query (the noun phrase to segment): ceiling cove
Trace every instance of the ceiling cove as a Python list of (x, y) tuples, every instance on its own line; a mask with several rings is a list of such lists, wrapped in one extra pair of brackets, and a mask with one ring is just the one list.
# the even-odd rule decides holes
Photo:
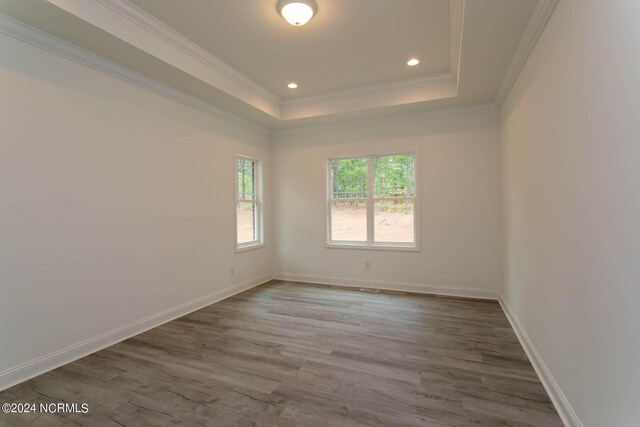
[(285, 98), (277, 95), (175, 30), (149, 13), (127, 0), (46, 0), (50, 3), (215, 88), (280, 121), (311, 118), (456, 97), (458, 90), (464, 18), (465, 0), (449, 0), (449, 33), (450, 47), (448, 72), (379, 83), (364, 85), (312, 95)]
[[(337, 90), (326, 90), (308, 94), (297, 89), (290, 96), (271, 90), (178, 32), (136, 5), (174, 4), (169, 0), (51, 0), (35, 0), (26, 4), (20, 0), (7, 0), (0, 10), (0, 32), (199, 110), (266, 134), (280, 130), (312, 126), (329, 126), (333, 123), (375, 123), (385, 116), (403, 114), (430, 115), (441, 109), (458, 115), (475, 110), (478, 105), (500, 109), (559, 0), (526, 0), (530, 6), (524, 8), (507, 0), (488, 0), (484, 2), (465, 2), (461, 0), (442, 0), (447, 7), (440, 10), (440, 49), (447, 56), (440, 56), (440, 73), (424, 67), (418, 77), (388, 79), (382, 83), (356, 84)], [(190, 87), (188, 80), (177, 81), (144, 67), (148, 64), (158, 71), (174, 70), (199, 85)], [(199, 14), (197, 5), (230, 5), (222, 0), (191, 0)], [(137, 52), (157, 62), (139, 63), (128, 61)], [(322, 0), (321, 5), (334, 7), (340, 5), (339, 0)], [(304, 79), (286, 79), (281, 86), (294, 81), (307, 88)], [(255, 13), (254, 19), (261, 19), (267, 8)], [(407, 68), (406, 61), (413, 56), (400, 57), (400, 63)], [(104, 44), (84, 43), (82, 38)], [(396, 39), (390, 41), (391, 49), (398, 44)], [(405, 6), (412, 9), (411, 0), (406, 0)], [(261, 0), (248, 0), (259, 6)], [(443, 17), (448, 15), (450, 22), (444, 23)], [(218, 34), (228, 30), (218, 27)], [(333, 77), (327, 76), (327, 82), (333, 82)], [(502, 49), (502, 57), (494, 56)]]

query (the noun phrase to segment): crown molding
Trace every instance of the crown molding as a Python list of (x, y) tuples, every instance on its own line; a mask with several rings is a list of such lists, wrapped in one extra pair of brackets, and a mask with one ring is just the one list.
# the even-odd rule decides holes
[(96, 0), (99, 2), (169, 43), (175, 47), (192, 56), (223, 75), (275, 104), (279, 104), (282, 99), (256, 82), (238, 70), (234, 68), (159, 20), (130, 2), (126, 0)]
[(340, 101), (356, 97), (365, 97), (371, 95), (383, 95), (387, 93), (393, 93), (401, 90), (427, 88), (455, 82), (455, 76), (450, 73), (440, 74), (406, 79), (360, 86), (343, 90), (336, 91), (325, 93), (319, 95), (305, 96), (293, 98), (286, 98), (283, 103), (283, 107), (292, 107), (305, 106), (332, 101)]
[(456, 96), (457, 92), (456, 77), (450, 73), (434, 75), (374, 84), (312, 96), (284, 99), (282, 106), (282, 120), (289, 120), (350, 111), (419, 102), (452, 97)]
[(419, 78), (375, 84), (312, 96), (282, 99), (142, 9), (126, 0), (46, 0), (58, 7), (204, 82), (281, 121), (337, 114), (347, 112), (455, 97), (457, 93), (459, 64), (460, 60), (464, 11), (464, 0), (450, 0), (451, 61), (452, 73), (424, 76)]
[(421, 122), (434, 119), (456, 117), (487, 113), (497, 113), (497, 107), (492, 103), (479, 104), (456, 107), (417, 111), (417, 112), (395, 114), (378, 117), (350, 120), (321, 124), (287, 128), (275, 130), (271, 133), (273, 138), (283, 138), (328, 132), (347, 131), (362, 128), (370, 128), (378, 126), (387, 126), (399, 124), (405, 125), (410, 123)]
[[(47, 0), (48, 2), (153, 56), (261, 111), (284, 123), (291, 120), (324, 116), (456, 97), (458, 93), (460, 62), (464, 22), (465, 0), (450, 0), (450, 72), (446, 73), (368, 85), (311, 96), (282, 99), (145, 11), (127, 0)], [(242, 118), (197, 98), (186, 94), (169, 86), (95, 55), (89, 61), (87, 52), (77, 53), (80, 49), (74, 46), (76, 54), (69, 54), (70, 48), (52, 49), (64, 52), (67, 57), (185, 104), (237, 122)], [(257, 128), (265, 129), (256, 123)]]
[(151, 15), (125, 0), (46, 0), (50, 3), (143, 51), (254, 107), (276, 118), (280, 117), (280, 98), (232, 67), (166, 25)]
[[(450, 0), (450, 72), (396, 81), (379, 83), (315, 95), (283, 99), (282, 107), (307, 106), (316, 102), (321, 102), (341, 100), (350, 96), (361, 96), (369, 94), (373, 95), (382, 93), (386, 91), (393, 91), (405, 89), (412, 87), (419, 88), (457, 81), (459, 74), (459, 68), (462, 44), (465, 0)], [(113, 1), (111, 0), (99, 0), (102, 1)]]
[(292, 98), (284, 98), (282, 101), (281, 120), (289, 120), (312, 117), (370, 108), (374, 108), (447, 98), (457, 96), (462, 48), (465, 6), (465, 0), (450, 0), (450, 72), (396, 81), (379, 83), (315, 95)]
[(463, 30), (464, 24), (465, 0), (450, 0), (450, 71), (455, 76), (457, 85), (459, 84), (461, 56), (462, 50)]
[(494, 103), (499, 107), (501, 107), (518, 78), (537, 42), (541, 34), (550, 18), (559, 0), (538, 0), (533, 13), (526, 27), (509, 66), (498, 89)]
[(4, 34), (83, 65), (172, 100), (240, 126), (263, 135), (270, 135), (268, 129), (249, 120), (243, 118), (156, 80), (122, 66), (112, 61), (97, 55), (49, 34), (28, 25), (20, 21), (0, 13), (0, 33)]

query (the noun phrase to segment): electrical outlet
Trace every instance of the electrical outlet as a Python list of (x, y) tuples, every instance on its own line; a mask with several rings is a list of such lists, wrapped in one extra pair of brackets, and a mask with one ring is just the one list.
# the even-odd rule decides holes
[(366, 261), (365, 264), (365, 269), (367, 270), (371, 270), (371, 263), (370, 261)]
[(234, 276), (235, 274), (235, 270), (232, 266), (230, 269), (230, 276)]

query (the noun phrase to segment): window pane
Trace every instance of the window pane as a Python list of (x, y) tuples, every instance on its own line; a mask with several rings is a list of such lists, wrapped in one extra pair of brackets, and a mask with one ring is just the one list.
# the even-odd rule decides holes
[(415, 154), (401, 154), (403, 155), (381, 156), (374, 158), (374, 197), (378, 198), (391, 197), (413, 197), (415, 188), (414, 184), (415, 178)]
[(376, 200), (374, 206), (374, 226), (375, 242), (381, 242), (408, 243), (414, 243), (414, 204), (413, 200)]
[(367, 215), (366, 200), (360, 201), (333, 201), (331, 208), (331, 231), (332, 233), (331, 240), (336, 241), (350, 241), (367, 242)]
[(254, 202), (237, 201), (237, 240), (238, 244), (256, 241), (257, 239), (255, 228), (256, 220), (256, 207)]
[(348, 159), (335, 159), (330, 161), (331, 173), (331, 198), (339, 199), (340, 198), (367, 198), (367, 178), (368, 174), (367, 169), (367, 157), (362, 158)]
[(242, 158), (237, 158), (237, 189), (238, 199), (245, 200), (255, 199), (255, 161)]

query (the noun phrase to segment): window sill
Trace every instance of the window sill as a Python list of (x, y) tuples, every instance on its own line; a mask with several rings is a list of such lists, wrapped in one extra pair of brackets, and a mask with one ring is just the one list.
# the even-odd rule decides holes
[(360, 244), (340, 243), (330, 243), (325, 245), (326, 248), (333, 249), (347, 249), (370, 250), (376, 250), (397, 251), (420, 252), (420, 247), (418, 246), (384, 244), (364, 245)]
[(243, 246), (237, 246), (235, 252), (236, 253), (246, 252), (249, 251), (257, 249), (264, 248), (266, 244), (262, 243), (258, 243), (254, 244), (251, 244)]

